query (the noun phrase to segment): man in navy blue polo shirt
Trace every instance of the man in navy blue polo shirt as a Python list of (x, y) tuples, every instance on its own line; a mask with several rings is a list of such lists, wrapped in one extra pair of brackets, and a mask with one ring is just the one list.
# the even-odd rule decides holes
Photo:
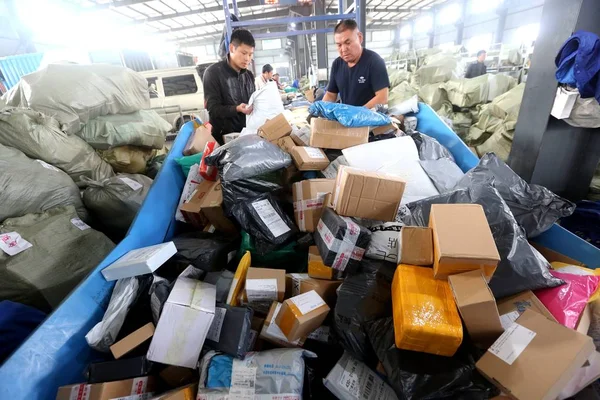
[(336, 25), (334, 32), (334, 39), (340, 56), (333, 62), (326, 94), (323, 99), (324, 101), (335, 102), (339, 93), (342, 103), (350, 105), (372, 108), (379, 104), (387, 104), (390, 84), (384, 60), (376, 53), (362, 47), (363, 35), (358, 29), (357, 23), (352, 20), (343, 20)]

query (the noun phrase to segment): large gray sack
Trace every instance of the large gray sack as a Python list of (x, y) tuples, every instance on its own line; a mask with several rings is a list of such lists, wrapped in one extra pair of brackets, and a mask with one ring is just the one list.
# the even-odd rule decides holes
[(147, 80), (140, 74), (122, 66), (102, 64), (79, 65), (73, 64), (51, 64), (38, 71), (24, 76), (3, 98), (7, 106), (22, 107), (29, 107), (35, 110), (54, 117), (60, 122), (62, 130), (70, 134), (75, 134), (89, 121), (103, 115), (116, 114), (125, 114), (150, 108), (150, 103)]
[(77, 184), (81, 186), (80, 177), (86, 177), (99, 181), (112, 177), (114, 173), (111, 166), (100, 158), (93, 148), (78, 137), (68, 135), (61, 131), (57, 120), (41, 113), (30, 109), (8, 107), (0, 110), (0, 144), (18, 149), (25, 153), (28, 157), (42, 160), (66, 172)]
[(126, 231), (128, 229), (140, 208), (153, 182), (149, 177), (139, 174), (121, 174), (102, 181), (96, 181), (86, 180), (87, 187), (83, 193), (83, 202), (93, 216), (97, 218), (104, 226), (113, 229)]
[(0, 300), (9, 300), (29, 305), (44, 311), (51, 311), (87, 276), (114, 247), (113, 243), (103, 234), (78, 221), (76, 210), (71, 206), (59, 207), (37, 214), (28, 214), (22, 217), (6, 219), (0, 226), (0, 234), (15, 232), (33, 246), (13, 256), (0, 252)]
[(128, 114), (121, 114), (101, 116), (89, 121), (77, 134), (94, 149), (105, 150), (115, 147), (129, 145), (159, 149), (163, 147), (165, 142), (167, 133), (172, 129), (171, 125), (160, 116), (156, 111), (150, 110), (143, 110)]
[(76, 210), (79, 218), (86, 220), (88, 215), (80, 196), (79, 189), (67, 174), (60, 170), (43, 162), (30, 159), (20, 151), (0, 144), (0, 223), (7, 218), (22, 216), (26, 214), (44, 212), (54, 207), (72, 205)]

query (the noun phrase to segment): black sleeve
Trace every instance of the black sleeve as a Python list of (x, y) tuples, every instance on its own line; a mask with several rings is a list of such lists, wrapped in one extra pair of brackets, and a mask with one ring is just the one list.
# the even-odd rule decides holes
[(471, 78), (473, 77), (475, 64), (474, 65), (473, 63), (468, 65), (467, 70), (465, 74), (465, 78)]
[(219, 79), (220, 79), (218, 71), (214, 68), (210, 68), (205, 71), (203, 82), (205, 103), (209, 114), (212, 118), (216, 117), (221, 118), (231, 118), (237, 116), (236, 105), (225, 105), (223, 99)]
[(390, 84), (389, 78), (386, 67), (385, 62), (378, 54), (374, 54), (371, 64), (370, 71), (369, 70), (370, 76), (371, 87), (374, 93), (385, 88), (389, 88)]
[(332, 67), (330, 73), (330, 77), (329, 82), (327, 88), (327, 92), (338, 94), (339, 90), (338, 85), (335, 78), (336, 78), (338, 67), (338, 59), (337, 59), (332, 63)]

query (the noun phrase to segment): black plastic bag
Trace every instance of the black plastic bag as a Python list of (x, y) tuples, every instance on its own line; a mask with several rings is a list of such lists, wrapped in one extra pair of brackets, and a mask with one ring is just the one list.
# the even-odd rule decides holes
[(432, 204), (473, 203), (480, 204), (483, 208), (501, 258), (497, 268), (489, 284), (496, 298), (501, 298), (527, 290), (534, 290), (562, 285), (563, 281), (551, 275), (549, 271), (550, 266), (546, 259), (528, 243), (526, 236), (497, 190), (489, 184), (482, 184), (471, 187), (459, 189), (437, 196), (410, 203), (400, 209), (400, 214), (403, 222), (410, 226), (428, 226), (430, 209)]
[(451, 153), (442, 145), (435, 139), (425, 134), (419, 132), (415, 132), (410, 135), (414, 141), (418, 149), (419, 155), (420, 160), (436, 160), (442, 158), (447, 158), (453, 161), (455, 161)]
[(163, 155), (156, 156), (149, 160), (147, 164), (147, 168), (145, 174), (147, 176), (151, 178), (151, 179), (155, 179), (156, 176), (164, 163), (165, 160), (167, 155), (163, 153)]
[(379, 141), (381, 140), (392, 139), (397, 137), (395, 133), (395, 128), (393, 133), (387, 133), (376, 135), (370, 134), (369, 137), (368, 141), (371, 142)]
[(234, 277), (234, 273), (228, 270), (225, 270), (217, 272), (212, 272), (208, 273), (204, 279), (204, 282), (216, 285), (216, 303), (226, 303), (227, 298), (230, 287)]
[(253, 310), (247, 307), (234, 307), (224, 304), (218, 304), (215, 310), (215, 317), (207, 335), (205, 343), (207, 348), (223, 352), (237, 358), (243, 359), (246, 353), (250, 339)]
[(453, 357), (438, 356), (426, 353), (398, 349), (395, 345), (393, 319), (388, 317), (373, 322), (367, 326), (368, 337), (386, 373), (390, 385), (400, 399), (412, 400), (439, 399), (487, 399), (499, 394), (499, 391), (476, 371), (475, 362), (481, 355), (480, 350), (474, 347), (467, 336)]
[(559, 219), (574, 214), (575, 204), (555, 194), (543, 186), (528, 183), (521, 178), (505, 163), (493, 153), (487, 153), (481, 159), (478, 165), (466, 173), (463, 179), (459, 181), (456, 187), (468, 187), (488, 183), (495, 187), (509, 207), (518, 223), (524, 228), (529, 238), (535, 237), (547, 230)]
[(364, 259), (356, 273), (348, 274), (337, 291), (338, 298), (334, 311), (331, 333), (335, 341), (356, 358), (370, 366), (375, 367), (377, 359), (369, 341), (367, 337), (366, 328), (374, 320), (392, 315), (391, 288), (394, 273), (397, 265), (386, 261)]
[(292, 239), (297, 232), (297, 228), (290, 218), (283, 211), (270, 193), (266, 193), (247, 201), (240, 201), (236, 203), (232, 209), (232, 214), (243, 230), (247, 232), (254, 238), (257, 251), (261, 254), (265, 254)]
[(282, 173), (283, 169), (269, 173), (249, 178), (232, 181), (222, 181), (221, 185), (223, 196), (223, 208), (227, 216), (231, 216), (231, 210), (235, 204), (251, 199), (266, 193), (271, 193), (277, 198), (283, 197)]

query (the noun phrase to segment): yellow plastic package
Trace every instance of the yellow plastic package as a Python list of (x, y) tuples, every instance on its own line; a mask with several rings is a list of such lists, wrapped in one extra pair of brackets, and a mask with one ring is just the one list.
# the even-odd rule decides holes
[(451, 289), (447, 281), (434, 279), (432, 268), (400, 264), (397, 268), (393, 279), (392, 286), (393, 317), (396, 347), (401, 349), (424, 352), (437, 355), (453, 356), (460, 345), (463, 337), (462, 323), (455, 303)]
[(241, 259), (236, 270), (228, 295), (227, 300), (227, 304), (233, 306), (238, 306), (240, 302), (242, 290), (244, 289), (246, 277), (248, 269), (251, 265), (251, 255), (249, 251), (247, 251)]

